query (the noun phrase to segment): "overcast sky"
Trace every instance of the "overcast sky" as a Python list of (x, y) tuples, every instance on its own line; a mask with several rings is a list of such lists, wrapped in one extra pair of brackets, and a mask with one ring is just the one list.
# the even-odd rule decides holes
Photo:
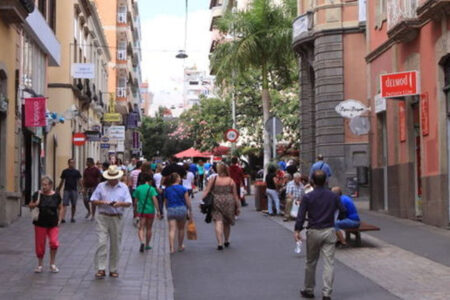
[(211, 34), (209, 30), (211, 15), (209, 9), (209, 0), (189, 0), (188, 7), (187, 47), (186, 51), (189, 56), (186, 60), (176, 59), (175, 56), (184, 45), (185, 0), (139, 0), (142, 35), (141, 47), (143, 56), (142, 67), (143, 80), (148, 80), (150, 89), (154, 94), (154, 106), (164, 105), (168, 107), (182, 103), (183, 81), (183, 64), (188, 67), (195, 65), (201, 70), (207, 71), (209, 63), (208, 57), (211, 40)]

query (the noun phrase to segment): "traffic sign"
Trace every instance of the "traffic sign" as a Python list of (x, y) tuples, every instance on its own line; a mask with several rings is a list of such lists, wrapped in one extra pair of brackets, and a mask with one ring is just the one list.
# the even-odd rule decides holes
[(265, 124), (265, 128), (269, 134), (269, 136), (277, 135), (281, 134), (283, 129), (283, 125), (280, 119), (279, 118), (274, 116), (268, 119)]
[(73, 136), (73, 144), (76, 146), (81, 146), (85, 144), (86, 140), (86, 135), (83, 133), (74, 133)]
[(239, 132), (235, 129), (228, 129), (225, 133), (225, 139), (230, 142), (234, 143), (238, 140), (239, 136)]
[(109, 149), (110, 148), (110, 144), (106, 143), (101, 143), (100, 146), (101, 149)]

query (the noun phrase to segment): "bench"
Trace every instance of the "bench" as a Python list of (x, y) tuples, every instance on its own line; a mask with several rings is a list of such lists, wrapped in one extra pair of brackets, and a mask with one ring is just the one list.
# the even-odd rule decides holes
[(355, 245), (358, 247), (362, 246), (361, 245), (361, 232), (374, 231), (378, 231), (381, 229), (378, 227), (364, 222), (360, 222), (360, 226), (358, 228), (354, 228), (342, 229), (345, 231), (345, 235), (346, 241), (348, 244), (351, 240), (351, 234), (355, 235)]

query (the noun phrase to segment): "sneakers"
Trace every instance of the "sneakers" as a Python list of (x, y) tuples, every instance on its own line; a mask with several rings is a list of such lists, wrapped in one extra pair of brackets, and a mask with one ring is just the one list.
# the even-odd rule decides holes
[(305, 290), (301, 290), (300, 293), (303, 298), (314, 298), (314, 294), (311, 292)]
[(41, 266), (37, 266), (34, 270), (35, 273), (42, 273), (43, 271), (43, 267)]
[(50, 272), (54, 273), (58, 273), (59, 271), (59, 270), (55, 264), (51, 264), (53, 265), (50, 265)]

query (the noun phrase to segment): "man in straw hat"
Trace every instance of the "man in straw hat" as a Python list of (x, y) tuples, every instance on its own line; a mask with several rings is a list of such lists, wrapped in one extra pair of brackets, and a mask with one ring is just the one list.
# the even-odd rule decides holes
[(109, 276), (116, 278), (119, 276), (117, 270), (120, 253), (120, 249), (123, 226), (123, 222), (122, 217), (125, 207), (128, 207), (133, 203), (127, 185), (119, 181), (123, 175), (123, 171), (119, 169), (116, 165), (111, 165), (107, 170), (103, 172), (103, 176), (107, 181), (100, 183), (92, 195), (91, 200), (92, 204), (98, 206), (98, 213), (96, 220), (98, 235), (98, 245), (94, 260), (95, 268), (97, 272), (95, 275), (97, 279), (103, 279), (106, 275), (107, 246), (108, 238), (110, 246), (109, 261)]

